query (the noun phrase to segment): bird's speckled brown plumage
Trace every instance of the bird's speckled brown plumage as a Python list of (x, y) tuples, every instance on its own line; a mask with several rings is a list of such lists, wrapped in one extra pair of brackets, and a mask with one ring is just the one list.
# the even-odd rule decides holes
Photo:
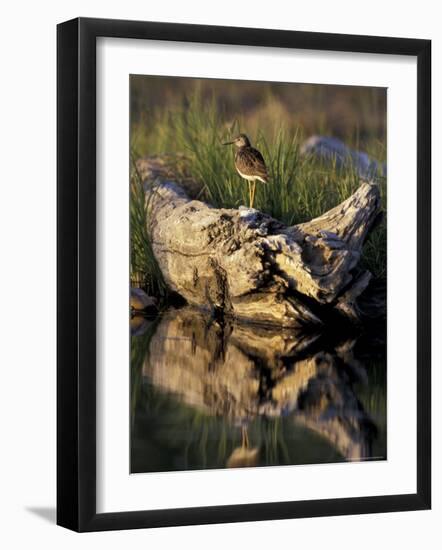
[(238, 149), (235, 156), (235, 167), (242, 177), (246, 176), (246, 179), (258, 179), (264, 183), (268, 183), (268, 175), (264, 159), (261, 153), (256, 149), (250, 146), (243, 146)]

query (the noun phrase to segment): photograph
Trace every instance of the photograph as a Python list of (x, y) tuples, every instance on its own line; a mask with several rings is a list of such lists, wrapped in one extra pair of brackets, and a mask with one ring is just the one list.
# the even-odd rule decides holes
[(171, 77), (130, 74), (130, 149), (129, 153), (130, 232), (130, 473), (137, 473), (387, 460), (387, 363), (386, 359), (387, 191), (387, 88)]

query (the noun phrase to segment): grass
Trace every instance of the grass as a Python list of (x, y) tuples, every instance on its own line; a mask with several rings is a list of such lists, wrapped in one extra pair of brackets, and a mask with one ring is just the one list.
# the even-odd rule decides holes
[(131, 164), (130, 187), (130, 236), (131, 240), (130, 247), (130, 271), (132, 284), (145, 289), (148, 294), (163, 298), (167, 297), (168, 292), (167, 287), (154, 255), (151, 244), (148, 228), (149, 205), (145, 198), (145, 194), (142, 180), (136, 168), (133, 158)]
[[(186, 99), (172, 111), (162, 110), (158, 113), (149, 113), (149, 124), (132, 122), (131, 143), (133, 157), (176, 152), (173, 169), (179, 181), (181, 175), (190, 174), (195, 181), (201, 185), (201, 198), (218, 207), (236, 208), (241, 205), (248, 205), (248, 186), (236, 173), (234, 166), (234, 147), (221, 145), (242, 131), (248, 134), (253, 144), (263, 153), (270, 176), (270, 183), (266, 185), (258, 182), (254, 207), (289, 225), (300, 223), (320, 215), (350, 196), (359, 185), (359, 176), (350, 165), (344, 169), (300, 155), (300, 147), (305, 137), (301, 128), (288, 128), (284, 121), (274, 121), (273, 131), (258, 131), (251, 135), (242, 119), (228, 121), (214, 99), (204, 99), (197, 91), (190, 99)], [(165, 286), (154, 258), (145, 229), (149, 205), (143, 205), (142, 186), (134, 168), (131, 180), (132, 268), (145, 274), (146, 286), (164, 294)], [(383, 222), (372, 232), (364, 246), (362, 264), (380, 279), (386, 279), (386, 221), (384, 216)], [(366, 151), (377, 160), (384, 161), (386, 156), (385, 147), (379, 139), (374, 138), (366, 144)], [(378, 178), (384, 211), (386, 206), (386, 179)], [(350, 145), (357, 146), (357, 135)]]

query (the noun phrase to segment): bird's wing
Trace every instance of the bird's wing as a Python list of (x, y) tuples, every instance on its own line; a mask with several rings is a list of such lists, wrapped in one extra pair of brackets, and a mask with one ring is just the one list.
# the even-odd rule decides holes
[(245, 175), (249, 175), (251, 176), (255, 175), (260, 177), (267, 181), (268, 177), (268, 174), (263, 156), (257, 149), (251, 148), (248, 148), (238, 151), (236, 158), (236, 165), (239, 171)]

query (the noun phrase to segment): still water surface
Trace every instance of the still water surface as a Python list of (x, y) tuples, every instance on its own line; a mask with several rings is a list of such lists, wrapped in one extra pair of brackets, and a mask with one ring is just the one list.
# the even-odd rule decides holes
[(339, 462), (350, 460), (386, 460), (386, 359), (384, 338), (374, 335), (309, 333), (220, 322), (190, 308), (180, 309), (170, 309), (152, 322), (139, 317), (131, 319), (131, 472), (151, 472), (213, 468), (288, 465)]

